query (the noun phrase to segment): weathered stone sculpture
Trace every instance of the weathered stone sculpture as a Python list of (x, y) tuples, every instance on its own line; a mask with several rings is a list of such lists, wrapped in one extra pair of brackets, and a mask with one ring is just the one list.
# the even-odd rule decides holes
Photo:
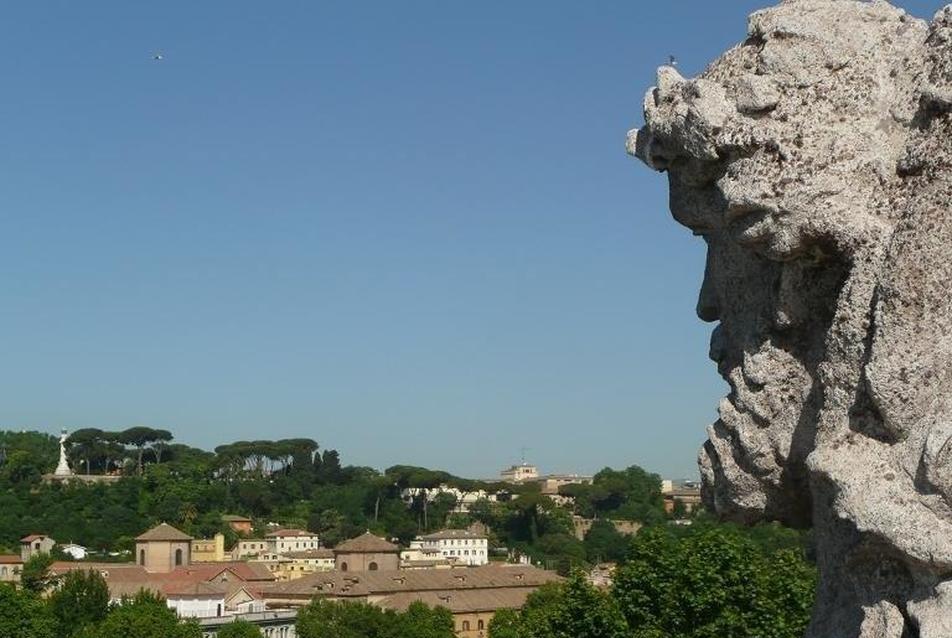
[(821, 581), (810, 638), (952, 638), (952, 108), (952, 5), (939, 12), (930, 26), (881, 1), (789, 0), (750, 17), (747, 40), (718, 58), (698, 79), (683, 79), (673, 67), (662, 67), (644, 103), (646, 126), (629, 134), (628, 149), (652, 168), (668, 172), (672, 215), (706, 241), (709, 255), (697, 310), (701, 319), (720, 322), (712, 335), (711, 356), (731, 388), (699, 458), (707, 506), (725, 517), (746, 522), (768, 519), (815, 527)]

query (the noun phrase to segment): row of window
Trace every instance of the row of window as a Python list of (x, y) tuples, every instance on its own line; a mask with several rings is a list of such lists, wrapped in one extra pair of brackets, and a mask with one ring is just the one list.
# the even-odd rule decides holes
[[(302, 542), (295, 542), (294, 547), (298, 549), (317, 548), (319, 543), (315, 542), (309, 542), (306, 541)], [(279, 541), (278, 545), (280, 549), (281, 548), (290, 548), (292, 542), (288, 541)]]
[(486, 540), (481, 540), (465, 539), (463, 540), (451, 539), (443, 541), (444, 544), (449, 545), (457, 546), (470, 545), (475, 545), (486, 544)]
[[(447, 555), (458, 556), (470, 556), (470, 550), (446, 550)], [(472, 550), (472, 555), (475, 556), (479, 555), (481, 556), (485, 555), (485, 550), (476, 550)]]
[[(470, 631), (471, 627), (470, 621), (465, 620), (461, 622), (460, 631)], [(485, 629), (484, 621), (480, 619), (477, 622), (477, 630), (481, 631)]]

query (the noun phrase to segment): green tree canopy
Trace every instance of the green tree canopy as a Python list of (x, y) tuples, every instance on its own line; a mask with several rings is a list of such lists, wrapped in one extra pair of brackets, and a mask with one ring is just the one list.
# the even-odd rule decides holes
[(142, 591), (134, 597), (112, 607), (106, 617), (99, 625), (80, 634), (84, 638), (116, 638), (120, 637), (139, 638), (201, 638), (202, 633), (198, 624), (193, 621), (180, 621), (174, 610), (170, 609), (161, 597)]
[(42, 593), (49, 587), (52, 582), (53, 578), (50, 574), (49, 569), (54, 560), (51, 555), (43, 553), (34, 553), (24, 564), (21, 573), (21, 585), (26, 590), (38, 594)]
[(260, 630), (253, 624), (240, 619), (233, 622), (225, 624), (217, 631), (217, 638), (260, 638), (262, 634)]
[(57, 622), (59, 636), (64, 637), (77, 635), (82, 630), (103, 620), (107, 615), (110, 597), (106, 581), (99, 573), (91, 570), (75, 570), (67, 573), (54, 593), (49, 597), (49, 607)]
[(616, 602), (608, 593), (599, 590), (588, 584), (581, 572), (575, 572), (569, 580), (562, 584), (552, 584), (544, 586), (531, 595), (520, 613), (497, 614), (489, 626), (489, 638), (630, 638), (629, 627)]
[(799, 638), (805, 630), (813, 603), (816, 578), (814, 569), (798, 550), (784, 549), (767, 554), (749, 537), (733, 527), (706, 525), (687, 531), (658, 526), (641, 530), (632, 544), (629, 559), (616, 573), (613, 594), (633, 631), (634, 638), (713, 638), (723, 636)]
[(17, 591), (10, 584), (2, 583), (0, 587), (0, 638), (61, 638), (56, 629), (56, 622), (48, 607), (41, 599), (27, 591)]
[(295, 629), (299, 638), (455, 638), (452, 614), (448, 610), (441, 608), (432, 609), (421, 603), (411, 604), (406, 612), (400, 613), (363, 603), (340, 602), (318, 599), (299, 611)]

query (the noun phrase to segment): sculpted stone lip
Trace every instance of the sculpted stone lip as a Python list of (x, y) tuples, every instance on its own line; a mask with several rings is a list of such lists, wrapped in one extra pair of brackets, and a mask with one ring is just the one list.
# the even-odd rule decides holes
[(775, 218), (777, 210), (766, 207), (751, 207), (745, 209), (735, 208), (728, 208), (724, 216), (727, 229), (733, 239), (743, 246), (754, 247), (767, 243), (771, 240), (771, 236), (776, 229)]
[(778, 213), (778, 208), (765, 202), (745, 198), (740, 200), (728, 200), (724, 215), (724, 222), (728, 224), (749, 216), (756, 215), (761, 218)]

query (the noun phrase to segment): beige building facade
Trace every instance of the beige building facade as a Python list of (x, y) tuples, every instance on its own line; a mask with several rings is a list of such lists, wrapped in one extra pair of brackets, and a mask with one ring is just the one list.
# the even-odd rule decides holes
[(44, 534), (33, 534), (25, 537), (20, 540), (21, 556), (22, 561), (26, 562), (33, 556), (39, 554), (49, 554), (56, 544), (55, 540)]
[(356, 538), (348, 540), (334, 548), (335, 558), (335, 567), (338, 571), (345, 572), (385, 571), (400, 569), (400, 548), (382, 538), (376, 536), (368, 532)]
[(136, 563), (147, 571), (154, 573), (163, 573), (170, 572), (179, 567), (191, 565), (191, 545), (193, 538), (164, 522), (136, 538), (136, 547), (135, 551)]
[(0, 555), (0, 583), (19, 583), (20, 577), (24, 562), (20, 556), (12, 555)]

